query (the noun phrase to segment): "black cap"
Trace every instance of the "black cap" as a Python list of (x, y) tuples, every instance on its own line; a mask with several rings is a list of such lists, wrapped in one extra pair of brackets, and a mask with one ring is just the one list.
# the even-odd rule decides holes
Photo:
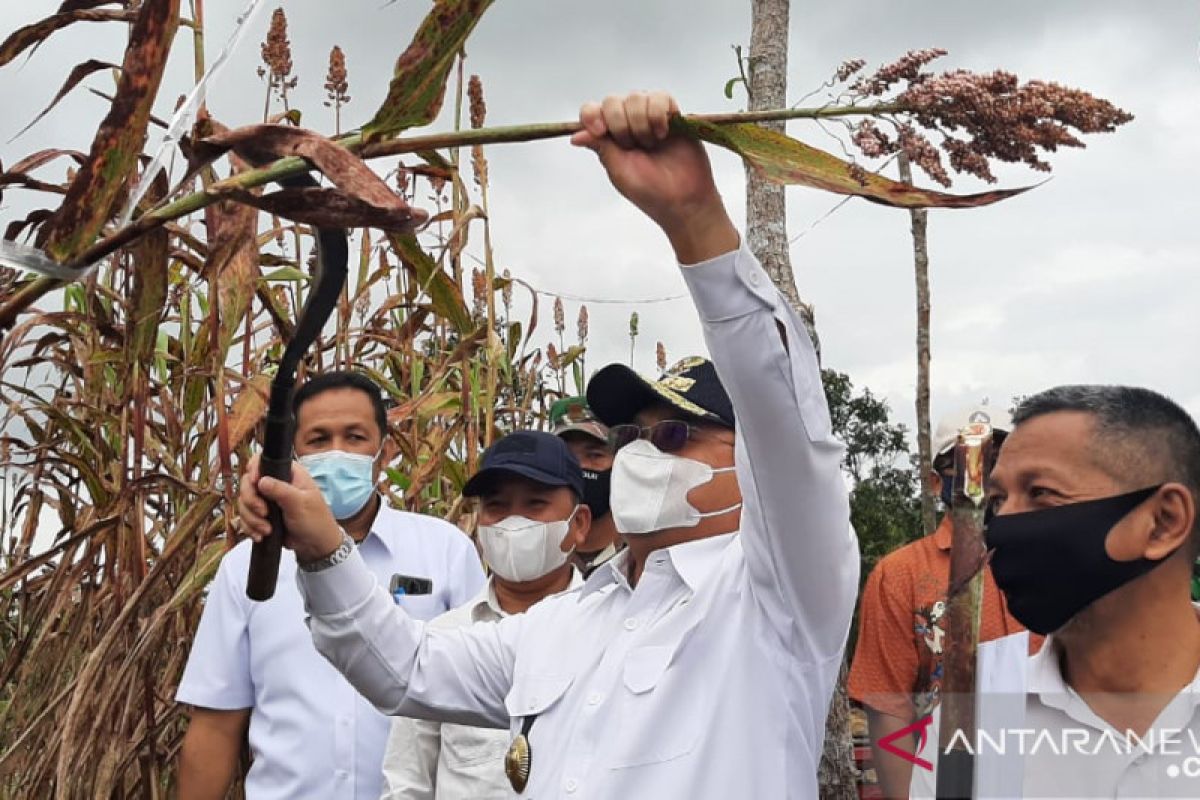
[(676, 363), (656, 381), (648, 380), (623, 364), (608, 365), (595, 374), (587, 386), (588, 404), (601, 421), (610, 426), (631, 423), (638, 412), (653, 404), (663, 403), (694, 417), (732, 428), (736, 426), (732, 404), (710, 360), (693, 356)]
[(537, 431), (516, 431), (498, 440), (485, 450), (479, 470), (468, 480), (463, 490), (464, 495), (470, 497), (480, 496), (488, 490), (495, 481), (506, 473), (519, 475), (544, 485), (569, 487), (581, 498), (585, 492), (580, 464), (564, 440), (549, 433)]

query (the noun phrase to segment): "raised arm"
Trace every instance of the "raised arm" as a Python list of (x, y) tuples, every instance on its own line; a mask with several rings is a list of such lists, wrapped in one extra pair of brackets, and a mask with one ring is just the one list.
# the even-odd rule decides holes
[(265, 497), (276, 502), (283, 512), (287, 533), (285, 545), (295, 551), (299, 565), (331, 564), (317, 571), (297, 570), (297, 581), (309, 615), (309, 626), (317, 650), (334, 665), (363, 696), (384, 713), (480, 726), (507, 727), (509, 718), (503, 701), (511, 686), (516, 643), (523, 617), (447, 630), (428, 630), (398, 607), (377, 581), (353, 546), (342, 559), (343, 535), (310, 475), (296, 463), (291, 484), (259, 476), (253, 461), (239, 491), (239, 506), (244, 527), (253, 539), (267, 533)]
[(737, 251), (682, 269), (701, 318), (709, 353), (733, 405), (737, 421), (737, 474), (743, 498), (742, 541), (754, 591), (773, 618), (783, 625), (793, 625), (802, 649), (819, 661), (839, 654), (846, 640), (860, 571), (857, 543), (850, 524), (848, 494), (840, 466), (843, 448), (834, 438), (814, 349), (798, 318), (745, 246)]
[(615, 187), (660, 226), (672, 244), (701, 318), (712, 360), (733, 403), (737, 419), (738, 478), (743, 496), (742, 535), (753, 590), (770, 617), (802, 657), (823, 660), (840, 655), (853, 609), (859, 566), (856, 540), (850, 525), (847, 489), (839, 467), (843, 448), (833, 437), (814, 348), (796, 316), (750, 252), (743, 246), (716, 190), (707, 156), (700, 142), (669, 133), (669, 118), (678, 110), (673, 100), (665, 94), (637, 95), (586, 105), (580, 113), (585, 130), (572, 140), (597, 152)]

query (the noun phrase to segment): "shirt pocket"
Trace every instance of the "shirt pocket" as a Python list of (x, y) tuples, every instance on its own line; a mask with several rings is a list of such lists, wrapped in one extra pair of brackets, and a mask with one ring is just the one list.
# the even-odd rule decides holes
[(445, 605), (437, 595), (403, 595), (399, 597), (393, 597), (393, 601), (408, 614), (411, 618), (423, 621), (429, 621), (443, 613), (447, 610)]
[(505, 699), (506, 708), (512, 720), (513, 730), (519, 732), (522, 718), (542, 714), (554, 705), (564, 696), (574, 679), (570, 674), (560, 673), (550, 674), (518, 673), (515, 677), (511, 690)]
[(639, 647), (630, 651), (623, 667), (621, 684), (618, 688), (616, 716), (619, 725), (611, 740), (615, 743), (612, 768), (624, 768), (667, 762), (689, 754), (695, 747), (706, 726), (707, 692), (697, 697), (682, 680), (682, 669), (677, 665), (671, 666), (677, 648), (668, 645)]
[(510, 743), (510, 736), (506, 731), (451, 724), (444, 724), (442, 728), (442, 755), (451, 771), (461, 768), (473, 767), (494, 761), (496, 776), (503, 777), (503, 760)]

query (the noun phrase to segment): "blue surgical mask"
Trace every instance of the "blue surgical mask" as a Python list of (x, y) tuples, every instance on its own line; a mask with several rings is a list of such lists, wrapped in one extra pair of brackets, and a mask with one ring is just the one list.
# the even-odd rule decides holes
[(363, 509), (375, 491), (373, 469), (375, 460), (373, 456), (353, 453), (337, 450), (330, 450), (302, 456), (298, 460), (312, 476), (334, 516), (339, 521), (349, 519)]

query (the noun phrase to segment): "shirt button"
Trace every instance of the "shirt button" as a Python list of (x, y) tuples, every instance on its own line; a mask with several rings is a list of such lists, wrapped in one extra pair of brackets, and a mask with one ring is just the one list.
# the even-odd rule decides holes
[(624, 628), (628, 631), (632, 631), (636, 629), (638, 625), (638, 621), (634, 618), (630, 618), (625, 620), (624, 624)]
[(574, 779), (569, 779), (565, 781), (564, 786), (565, 791), (569, 793), (574, 793), (578, 788), (578, 782)]
[(587, 701), (589, 705), (594, 706), (598, 705), (602, 702), (603, 698), (603, 694), (597, 692), (593, 693), (589, 696)]
[(760, 281), (760, 276), (758, 272), (752, 271), (749, 275), (749, 283), (753, 286), (757, 286)]

